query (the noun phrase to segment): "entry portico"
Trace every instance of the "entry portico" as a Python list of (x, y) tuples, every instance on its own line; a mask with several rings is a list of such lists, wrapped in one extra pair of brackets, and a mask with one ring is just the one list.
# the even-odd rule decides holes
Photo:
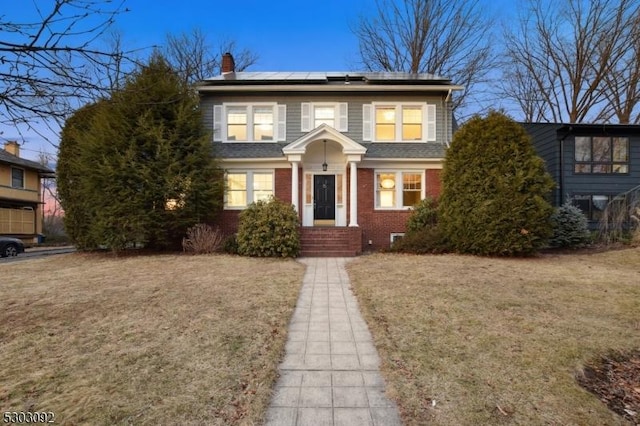
[[(357, 166), (366, 152), (366, 148), (327, 124), (323, 124), (286, 146), (282, 150), (292, 167), (291, 188), (291, 200), (297, 211), (301, 213), (303, 226), (347, 226), (347, 208), (349, 209), (348, 226), (357, 228), (358, 222), (357, 202), (358, 198), (357, 173)], [(302, 168), (302, 200), (299, 193), (299, 168)], [(349, 199), (347, 204), (347, 194)]]

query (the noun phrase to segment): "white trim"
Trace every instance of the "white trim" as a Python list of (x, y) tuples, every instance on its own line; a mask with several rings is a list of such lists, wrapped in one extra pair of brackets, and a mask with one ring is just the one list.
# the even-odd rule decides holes
[(277, 127), (274, 129), (276, 134), (276, 141), (286, 141), (286, 111), (287, 107), (283, 104), (278, 104), (276, 107), (276, 111), (277, 113), (275, 119), (277, 123)]
[(214, 105), (213, 110), (213, 141), (222, 141), (224, 138), (222, 133), (224, 127), (223, 125), (225, 120), (223, 118), (223, 105)]
[(305, 154), (308, 145), (318, 140), (323, 139), (333, 140), (342, 146), (342, 153), (346, 155), (359, 155), (360, 159), (366, 152), (366, 148), (333, 128), (325, 124), (323, 124), (312, 131), (304, 135), (297, 140), (289, 144), (283, 148), (283, 153), (288, 156), (297, 154), (301, 155)]
[[(371, 103), (370, 122), (370, 137), (371, 142), (390, 143), (398, 142), (407, 143), (423, 143), (429, 141), (436, 141), (436, 113), (436, 105), (425, 102), (393, 102), (375, 101)], [(420, 107), (422, 111), (422, 137), (418, 140), (413, 139), (409, 140), (402, 139), (402, 132), (403, 118), (402, 111), (404, 107)], [(380, 140), (376, 139), (376, 108), (395, 108), (395, 138), (391, 140)], [(363, 141), (364, 139), (367, 124), (364, 117), (365, 111), (363, 107)], [(433, 135), (433, 139), (429, 138)]]
[(224, 199), (224, 210), (245, 210), (254, 200), (253, 194), (254, 190), (253, 186), (254, 182), (253, 178), (255, 174), (271, 174), (271, 182), (272, 186), (271, 190), (271, 194), (275, 196), (275, 169), (226, 169), (224, 178), (225, 184), (226, 187), (228, 174), (246, 174), (246, 205), (242, 206), (227, 206), (227, 191), (225, 188)]
[(405, 235), (405, 233), (403, 232), (391, 232), (390, 235), (390, 244), (393, 245), (394, 241), (394, 237), (404, 237)]
[(320, 107), (329, 108), (333, 108), (333, 127), (340, 132), (348, 132), (348, 103), (344, 102), (340, 103), (336, 102), (303, 102), (301, 105), (301, 132), (308, 132), (320, 126), (315, 126), (316, 120), (316, 109)]
[(436, 125), (437, 117), (436, 104), (427, 104), (424, 110), (425, 114), (425, 118), (423, 126), (424, 137), (426, 141), (436, 141), (437, 137), (437, 123)]
[(301, 132), (307, 132), (311, 130), (311, 116), (312, 104), (308, 102), (302, 102), (301, 105)]
[[(403, 194), (404, 190), (403, 185), (403, 174), (421, 174), (421, 180), (420, 199), (424, 199), (426, 195), (426, 173), (424, 169), (374, 169), (374, 210), (379, 211), (404, 211), (409, 210), (414, 206), (403, 206)], [(391, 207), (380, 207), (378, 204), (378, 188), (377, 175), (383, 173), (395, 175), (395, 187), (393, 188), (395, 192), (395, 206)]]
[(430, 92), (441, 93), (445, 95), (451, 90), (455, 91), (464, 90), (464, 86), (454, 85), (421, 85), (417, 84), (413, 85), (394, 85), (386, 84), (364, 85), (360, 86), (355, 84), (343, 85), (331, 85), (303, 84), (299, 85), (277, 84), (261, 84), (255, 85), (251, 84), (241, 85), (243, 84), (221, 85), (216, 84), (214, 85), (197, 86), (197, 92), (306, 92), (377, 92), (375, 93), (392, 91), (403, 92)]
[(373, 129), (372, 124), (373, 104), (364, 104), (362, 112), (363, 132), (362, 137), (364, 141), (372, 141), (372, 131)]
[[(278, 131), (282, 122), (286, 133), (286, 106), (277, 104), (276, 102), (229, 102), (214, 106), (214, 139), (215, 137), (215, 121), (216, 107), (222, 107), (222, 113), (219, 132), (220, 138), (214, 140), (226, 143), (274, 143), (282, 139)], [(255, 140), (253, 136), (254, 128), (254, 116), (253, 111), (255, 107), (271, 107), (273, 116), (273, 138), (270, 140)], [(247, 120), (246, 128), (247, 136), (247, 140), (228, 140), (228, 126), (227, 117), (229, 108), (246, 108)], [(284, 118), (280, 117), (279, 114), (285, 114)], [(285, 107), (283, 110), (281, 106)]]

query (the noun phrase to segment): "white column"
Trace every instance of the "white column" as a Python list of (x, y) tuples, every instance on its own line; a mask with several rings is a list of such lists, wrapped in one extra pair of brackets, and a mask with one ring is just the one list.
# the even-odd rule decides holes
[(297, 212), (299, 211), (299, 207), (298, 190), (299, 184), (298, 161), (292, 161), (292, 178), (291, 182), (292, 186), (291, 191), (291, 201), (294, 207)]
[(358, 227), (357, 218), (357, 199), (358, 201), (357, 192), (357, 164), (355, 161), (351, 161), (350, 164), (350, 214), (349, 227)]

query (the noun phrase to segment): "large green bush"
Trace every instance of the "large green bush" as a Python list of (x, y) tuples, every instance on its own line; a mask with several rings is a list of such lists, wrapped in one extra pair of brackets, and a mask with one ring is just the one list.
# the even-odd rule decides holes
[(546, 244), (551, 233), (550, 217), (553, 210), (547, 199), (554, 185), (553, 180), (545, 170), (543, 160), (537, 155), (525, 130), (513, 120), (498, 112), (490, 112), (485, 118), (477, 116), (471, 119), (457, 131), (447, 152), (443, 174), (443, 192), (439, 200), (440, 226), (454, 250), (459, 252), (482, 255), (522, 255), (531, 254)]
[(178, 249), (187, 229), (197, 223), (213, 221), (222, 204), (223, 180), (212, 151), (210, 135), (203, 123), (197, 94), (161, 56), (155, 54), (148, 62), (131, 73), (123, 84), (112, 91), (106, 99), (80, 109), (66, 122), (62, 132), (58, 158), (58, 185), (67, 233), (77, 247), (91, 250), (105, 245), (116, 252), (140, 244), (152, 249)]
[(238, 253), (245, 256), (268, 257), (296, 257), (300, 249), (300, 242), (298, 216), (292, 204), (285, 203), (272, 197), (269, 201), (260, 201), (253, 203), (241, 213), (237, 237)]
[(555, 209), (551, 218), (553, 233), (549, 241), (549, 247), (566, 248), (574, 248), (581, 247), (587, 244), (591, 241), (591, 235), (588, 227), (588, 223), (587, 219), (581, 210), (568, 202)]
[(431, 197), (426, 197), (413, 207), (413, 210), (407, 221), (406, 228), (408, 232), (418, 231), (428, 226), (435, 226), (437, 222), (437, 205), (435, 199)]

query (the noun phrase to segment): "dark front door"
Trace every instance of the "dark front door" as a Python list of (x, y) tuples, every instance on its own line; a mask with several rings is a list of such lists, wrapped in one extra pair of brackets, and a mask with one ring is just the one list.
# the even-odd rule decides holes
[(335, 175), (314, 175), (314, 220), (335, 220)]

